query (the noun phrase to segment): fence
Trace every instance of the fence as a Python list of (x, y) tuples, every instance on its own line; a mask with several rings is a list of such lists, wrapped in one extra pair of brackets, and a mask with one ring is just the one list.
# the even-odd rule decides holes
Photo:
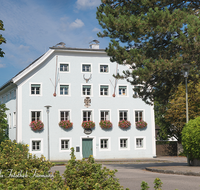
[(177, 156), (177, 141), (156, 141), (156, 155), (159, 156)]

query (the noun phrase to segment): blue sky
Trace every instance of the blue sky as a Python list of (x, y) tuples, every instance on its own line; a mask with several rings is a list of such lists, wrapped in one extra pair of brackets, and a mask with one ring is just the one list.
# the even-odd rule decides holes
[(96, 7), (100, 5), (101, 1), (99, 0), (1, 0), (0, 13), (0, 20), (3, 20), (5, 31), (0, 31), (6, 40), (6, 44), (2, 44), (1, 47), (5, 53), (4, 57), (0, 59), (0, 86), (1, 86), (36, 59), (47, 51), (51, 47), (60, 42), (65, 42), (66, 47), (89, 48), (89, 42), (95, 39), (100, 40), (100, 48), (106, 48), (109, 43), (109, 38), (103, 39), (97, 37), (97, 33), (102, 30), (96, 18)]

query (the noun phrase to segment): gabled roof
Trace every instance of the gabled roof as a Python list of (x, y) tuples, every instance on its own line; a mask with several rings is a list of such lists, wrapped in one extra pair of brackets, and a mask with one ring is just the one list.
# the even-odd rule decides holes
[(106, 49), (97, 49), (77, 48), (73, 48), (62, 46), (52, 46), (54, 47), (50, 47), (48, 51), (35, 60), (29, 65), (21, 71), (8, 81), (0, 87), (0, 91), (4, 89), (8, 86), (13, 83), (16, 83), (18, 81), (28, 73), (34, 69), (50, 56), (54, 51), (59, 51), (76, 52), (85, 52), (90, 53), (88, 52), (95, 53), (106, 53), (105, 50)]

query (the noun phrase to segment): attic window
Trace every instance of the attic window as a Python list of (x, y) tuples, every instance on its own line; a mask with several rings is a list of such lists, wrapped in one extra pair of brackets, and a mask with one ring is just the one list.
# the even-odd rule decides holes
[(31, 84), (31, 94), (34, 95), (40, 95), (40, 84)]

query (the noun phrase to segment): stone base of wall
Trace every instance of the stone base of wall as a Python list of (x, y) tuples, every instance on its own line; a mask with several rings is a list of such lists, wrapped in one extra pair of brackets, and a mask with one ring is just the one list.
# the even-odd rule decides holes
[(200, 160), (195, 159), (191, 161), (191, 165), (194, 166), (200, 166)]

